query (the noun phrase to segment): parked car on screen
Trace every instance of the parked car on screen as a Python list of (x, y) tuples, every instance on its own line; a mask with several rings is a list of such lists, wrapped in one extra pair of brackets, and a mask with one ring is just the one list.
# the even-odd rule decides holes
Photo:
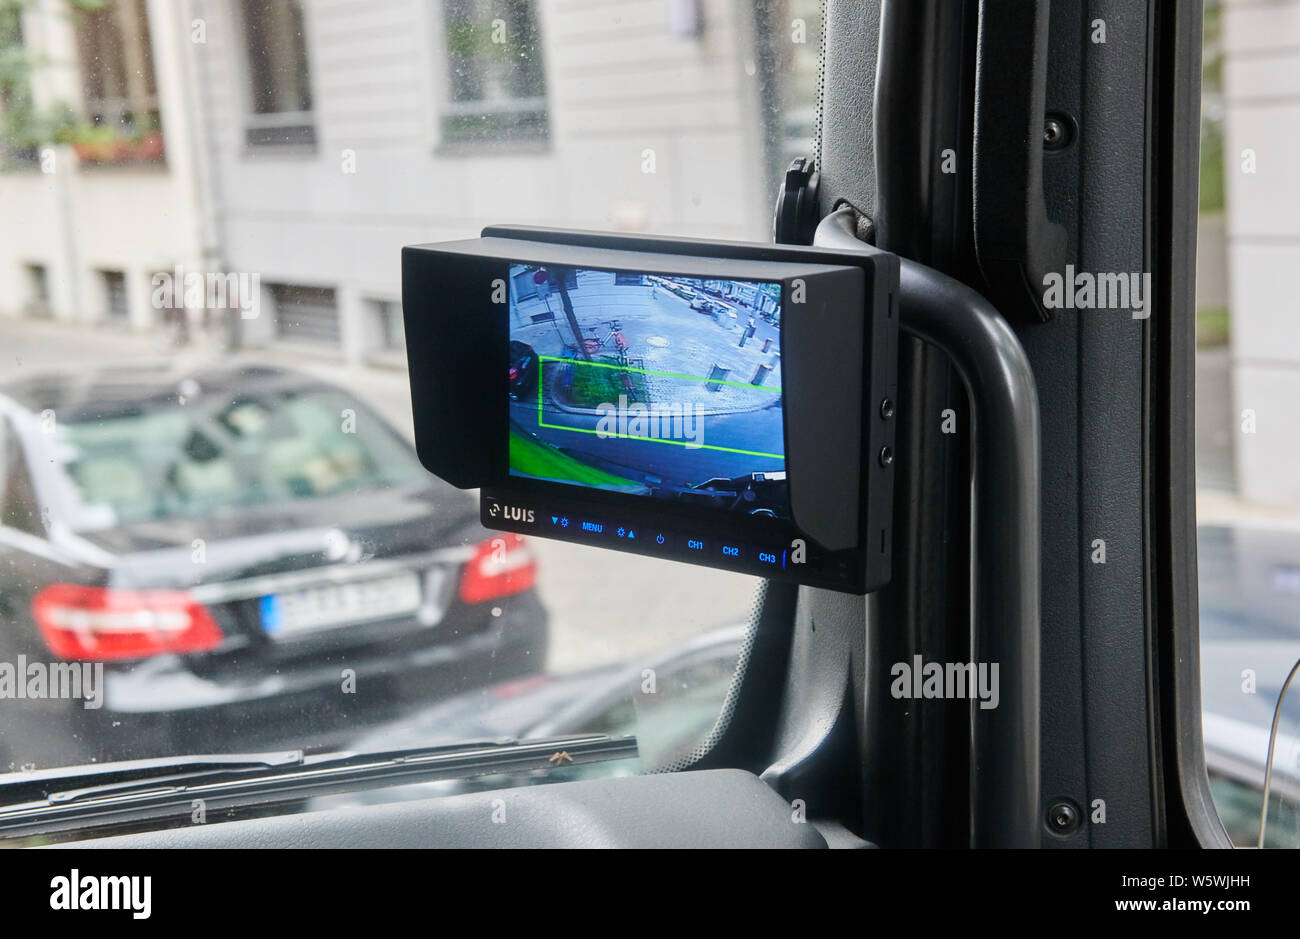
[(391, 716), (409, 703), (536, 671), (545, 661), (548, 619), (534, 588), (536, 571), (529, 545), (520, 536), (491, 534), (479, 526), (476, 499), (427, 475), (407, 440), (351, 394), (297, 373), (249, 365), (182, 374), (170, 368), (117, 369), (35, 377), (0, 387), (0, 662), (103, 662), (102, 707), (66, 700), (0, 701), (0, 768), (308, 744), (354, 728), (357, 715)]
[(508, 382), (509, 394), (512, 400), (528, 400), (536, 398), (540, 371), (538, 358), (534, 349), (525, 342), (514, 340), (509, 343), (509, 363)]

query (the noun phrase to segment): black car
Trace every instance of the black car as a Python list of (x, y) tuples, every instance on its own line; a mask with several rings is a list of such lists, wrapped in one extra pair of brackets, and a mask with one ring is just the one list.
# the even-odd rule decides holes
[(51, 669), (58, 663), (103, 662), (97, 707), (86, 699), (0, 700), (0, 766), (47, 765), (202, 751), (327, 744), (334, 733), (355, 734), (359, 717), (389, 719), (407, 705), (541, 669), (545, 658), (548, 619), (534, 588), (536, 569), (530, 547), (521, 537), (488, 533), (478, 525), (476, 498), (429, 477), (406, 439), (349, 393), (296, 373), (256, 365), (183, 373), (167, 368), (94, 371), (32, 378), (0, 388), (0, 663)]
[(510, 357), (508, 386), (510, 397), (514, 400), (530, 400), (536, 397), (539, 378), (539, 361), (533, 348), (525, 342), (515, 340), (509, 343), (509, 353)]

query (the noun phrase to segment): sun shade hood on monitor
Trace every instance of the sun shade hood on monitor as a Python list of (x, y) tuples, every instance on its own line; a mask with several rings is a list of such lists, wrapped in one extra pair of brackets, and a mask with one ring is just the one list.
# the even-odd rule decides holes
[[(888, 580), (890, 564), (897, 331), (898, 258), (884, 252), (858, 253), (784, 246), (492, 226), (479, 239), (406, 247), (402, 255), (404, 315), (417, 449), (424, 467), (457, 487), (481, 489), (485, 526), (780, 577), (854, 593), (876, 588)], [(554, 271), (610, 272), (705, 281), (760, 282), (779, 285), (779, 390), (789, 517), (749, 516), (698, 501), (690, 504), (512, 475), (507, 375), (510, 371), (511, 267), (530, 264)], [(639, 529), (653, 536), (626, 540)]]

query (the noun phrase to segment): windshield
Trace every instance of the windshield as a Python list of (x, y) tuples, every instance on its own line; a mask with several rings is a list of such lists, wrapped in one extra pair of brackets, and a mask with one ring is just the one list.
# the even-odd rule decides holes
[[(640, 771), (677, 766), (706, 744), (722, 715), (763, 581), (749, 576), (490, 531), (479, 526), (477, 496), (434, 480), (414, 450), (399, 255), (403, 245), (475, 237), (486, 224), (524, 224), (768, 242), (775, 193), (794, 156), (813, 156), (822, 24), (819, 0), (571, 6), (534, 0), (0, 0), (0, 770), (23, 772), (112, 760), (305, 748), (311, 752), (586, 733), (637, 737), (640, 757), (610, 768), (557, 767), (561, 774)], [(517, 429), (540, 419), (536, 387), (567, 368), (560, 396), (619, 401), (596, 368), (574, 368), (575, 339), (542, 316), (553, 289), (587, 297), (618, 290), (630, 305), (612, 315), (584, 315), (579, 359), (634, 357), (647, 376), (633, 395), (672, 374), (705, 374), (704, 343), (735, 345), (738, 383), (717, 377), (730, 427), (765, 431), (761, 454), (739, 454), (725, 432), (700, 447), (616, 439), (604, 450), (575, 435), (519, 433), (510, 454), (518, 473), (691, 500), (768, 498), (781, 506), (779, 293), (773, 285), (578, 271), (570, 285), (521, 272), (510, 403)]]
[[(1205, 6), (1196, 303), (1196, 492), (1202, 731), (1211, 794), (1229, 838), (1239, 847), (1300, 847), (1300, 681), (1286, 682), (1300, 654), (1300, 494), (1296, 484), (1298, 426), (1293, 403), (1300, 359), (1287, 295), (1272, 240), (1285, 213), (1277, 207), (1291, 194), (1290, 171), (1266, 163), (1267, 152), (1289, 152), (1300, 139), (1294, 123), (1273, 124), (1282, 99), (1276, 92), (1277, 70), (1298, 67), (1291, 54), (1295, 29), (1280, 7), (1261, 7), (1256, 18), (1239, 6), (1215, 1)], [(1277, 129), (1276, 137), (1254, 142), (1264, 129)]]

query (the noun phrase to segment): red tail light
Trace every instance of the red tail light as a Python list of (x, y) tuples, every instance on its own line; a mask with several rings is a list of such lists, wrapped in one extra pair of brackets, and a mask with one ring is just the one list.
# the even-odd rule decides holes
[(486, 690), (486, 694), (495, 699), (507, 699), (512, 698), (547, 684), (550, 679), (544, 675), (536, 675), (491, 686)]
[(477, 545), (473, 556), (467, 563), (462, 574), (459, 591), (461, 600), (471, 604), (480, 603), (519, 593), (532, 588), (536, 581), (536, 564), (530, 547), (522, 536), (514, 533), (502, 533)]
[(57, 583), (40, 590), (32, 600), (33, 615), (44, 640), (53, 654), (63, 659), (104, 661), (142, 658), (164, 653), (188, 653), (212, 649), (222, 641), (222, 633), (209, 611), (183, 591), (146, 590), (134, 591), (92, 586)]

